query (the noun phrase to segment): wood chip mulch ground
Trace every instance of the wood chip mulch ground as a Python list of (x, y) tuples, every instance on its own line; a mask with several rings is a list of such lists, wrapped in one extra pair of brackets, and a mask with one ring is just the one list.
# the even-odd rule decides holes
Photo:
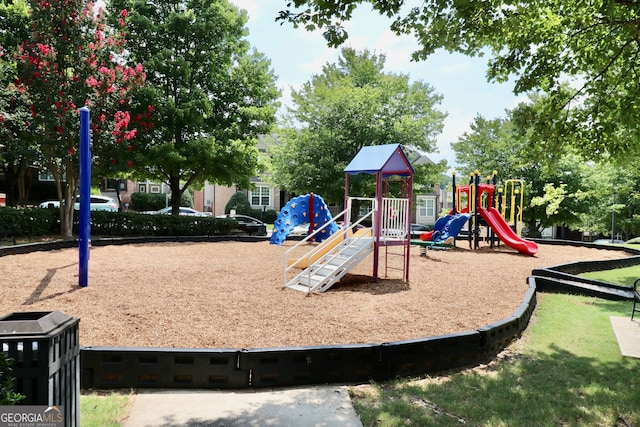
[[(372, 256), (325, 294), (308, 294), (283, 288), (283, 254), (297, 242), (287, 241), (282, 247), (264, 242), (167, 243), (92, 247), (89, 262), (89, 287), (78, 288), (78, 249), (68, 249), (0, 257), (0, 313), (56, 310), (80, 319), (80, 341), (82, 346), (173, 347), (173, 348), (232, 348), (380, 343), (469, 331), (513, 315), (527, 291), (526, 279), (533, 269), (574, 261), (620, 258), (624, 253), (583, 247), (540, 245), (536, 257), (521, 255), (509, 248), (469, 250), (466, 242), (459, 242), (456, 248), (444, 251), (430, 250), (425, 258), (415, 246), (410, 255), (410, 284), (403, 283), (400, 270), (386, 269), (386, 277), (376, 283), (372, 280)], [(389, 267), (399, 266), (400, 257), (389, 256)], [(380, 276), (385, 277), (385, 258), (382, 255)]]

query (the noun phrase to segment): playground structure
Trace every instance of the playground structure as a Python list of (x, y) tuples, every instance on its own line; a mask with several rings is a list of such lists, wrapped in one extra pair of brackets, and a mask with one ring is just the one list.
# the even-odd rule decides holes
[[(307, 292), (324, 292), (336, 283), (348, 272), (373, 252), (373, 277), (376, 282), (379, 276), (381, 250), (385, 250), (384, 273), (386, 277), (390, 269), (402, 271), (403, 281), (408, 282), (409, 278), (410, 227), (411, 215), (413, 175), (414, 171), (399, 143), (384, 145), (363, 147), (344, 170), (345, 174), (345, 209), (310, 232), (308, 236), (286, 252), (284, 258), (284, 287)], [(349, 196), (349, 176), (360, 173), (375, 175), (376, 181), (375, 198)], [(319, 234), (330, 238), (319, 239), (321, 242), (303, 255), (296, 255), (309, 241), (317, 240)], [(401, 260), (401, 266), (391, 265), (390, 259), (395, 258)], [(337, 221), (341, 221), (342, 226), (338, 228)], [(400, 252), (393, 251), (393, 248), (400, 248)], [(390, 197), (393, 191), (398, 197)]]
[[(522, 180), (509, 180), (505, 183), (506, 193), (496, 192), (497, 174), (495, 170), (490, 179), (491, 183), (481, 184), (478, 170), (470, 175), (469, 185), (455, 186), (455, 173), (453, 182), (454, 192), (454, 212), (460, 207), (461, 212), (470, 214), (469, 239), (470, 248), (479, 249), (480, 233), (480, 228), (486, 225), (487, 229), (487, 238), (493, 248), (497, 236), (498, 242), (502, 242), (521, 253), (527, 255), (535, 255), (537, 251), (537, 244), (521, 237), (522, 225), (523, 190), (524, 186)], [(466, 206), (462, 207), (462, 201), (466, 201)], [(511, 220), (505, 220), (505, 216)]]
[(415, 239), (411, 241), (411, 245), (416, 245), (421, 247), (421, 254), (426, 255), (427, 248), (436, 249), (446, 249), (454, 246), (456, 237), (470, 218), (470, 214), (466, 213), (456, 213), (452, 210), (449, 214), (441, 217), (437, 220), (432, 231), (421, 233), (419, 240)]
[[(338, 230), (338, 226), (332, 221), (332, 217), (329, 209), (321, 196), (312, 193), (295, 197), (286, 204), (280, 212), (274, 223), (274, 228), (270, 240), (271, 244), (281, 245), (293, 229), (298, 225), (309, 223), (309, 234), (314, 234), (314, 238), (316, 242), (320, 242), (326, 239)], [(321, 227), (322, 229), (320, 233), (313, 232)], [(323, 227), (329, 222), (330, 227)]]
[(537, 243), (522, 238), (522, 221), (524, 181), (512, 179), (505, 182), (504, 191), (500, 188), (496, 194), (497, 174), (496, 170), (487, 180), (491, 183), (481, 184), (477, 169), (470, 177), (469, 184), (460, 186), (456, 185), (456, 176), (453, 172), (453, 208), (449, 213), (436, 221), (433, 231), (422, 233), (419, 240), (412, 240), (412, 244), (420, 246), (425, 255), (427, 248), (437, 248), (444, 249), (454, 246), (455, 239), (466, 223), (469, 222), (469, 232), (468, 236), (470, 248), (479, 249), (480, 228), (486, 225), (487, 229), (487, 239), (493, 247), (496, 236), (501, 241), (523, 254), (534, 256), (537, 252)]

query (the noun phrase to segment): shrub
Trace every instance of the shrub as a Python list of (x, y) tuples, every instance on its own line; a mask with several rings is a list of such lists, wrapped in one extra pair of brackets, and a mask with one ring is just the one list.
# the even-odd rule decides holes
[[(124, 237), (139, 236), (209, 236), (230, 234), (238, 223), (234, 220), (210, 217), (178, 216), (157, 214), (149, 215), (132, 212), (115, 212), (95, 211), (91, 213), (92, 219), (91, 233), (95, 236)], [(76, 221), (74, 232), (78, 229)]]
[[(237, 221), (223, 218), (163, 215), (149, 215), (132, 212), (121, 212), (91, 211), (91, 232), (92, 236), (115, 237), (152, 236), (203, 236), (228, 235), (237, 225)], [(38, 237), (56, 235), (60, 235), (59, 209), (32, 208), (22, 209), (7, 207), (0, 207), (0, 237), (10, 236), (23, 237)], [(76, 210), (74, 218), (74, 234), (78, 234), (78, 213)]]
[(274, 210), (270, 210), (252, 209), (250, 216), (261, 220), (266, 223), (271, 224), (273, 224), (277, 218), (278, 212)]
[[(165, 194), (161, 193), (134, 192), (131, 196), (131, 208), (138, 211), (155, 211), (164, 208), (167, 202)], [(185, 191), (181, 197), (181, 202), (180, 206), (189, 207), (193, 207), (193, 197), (189, 191)], [(169, 199), (169, 204), (171, 203), (171, 199)]]
[(13, 235), (19, 237), (31, 237), (55, 234), (60, 233), (59, 222), (59, 209), (25, 208), (0, 207), (0, 234), (5, 235)]
[(12, 360), (7, 357), (4, 352), (0, 352), (0, 406), (10, 406), (19, 403), (25, 396), (14, 392), (14, 379), (12, 375)]
[(233, 208), (234, 210), (235, 208), (236, 214), (247, 215), (252, 216), (252, 210), (251, 205), (246, 195), (242, 192), (236, 192), (230, 199), (225, 208), (225, 214), (229, 214)]
[(193, 196), (193, 191), (189, 189), (182, 194), (181, 199), (180, 206), (193, 208), (194, 207)]
[(155, 193), (137, 192), (131, 193), (131, 208), (140, 211), (152, 211), (162, 209), (165, 205), (165, 194)]

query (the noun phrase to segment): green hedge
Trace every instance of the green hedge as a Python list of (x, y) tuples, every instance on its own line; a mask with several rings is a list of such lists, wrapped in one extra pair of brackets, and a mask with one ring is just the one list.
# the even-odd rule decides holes
[(238, 225), (234, 219), (207, 217), (162, 215), (143, 214), (128, 212), (118, 213), (114, 212), (96, 211), (92, 213), (92, 222), (91, 231), (92, 235), (115, 237), (148, 236), (208, 236), (229, 234)]
[[(161, 215), (150, 215), (133, 212), (118, 212), (92, 211), (91, 216), (91, 234), (95, 236), (116, 237), (147, 236), (202, 236), (227, 235), (238, 225), (236, 220), (225, 218)], [(7, 207), (0, 207), (0, 237), (11, 236), (30, 238), (60, 234), (59, 209), (28, 208), (22, 209)], [(74, 233), (77, 233), (77, 216), (74, 222)]]
[(273, 224), (277, 218), (278, 212), (274, 210), (270, 210), (252, 209), (249, 215), (264, 222), (269, 224)]
[(236, 214), (243, 215), (251, 215), (252, 213), (251, 205), (246, 195), (242, 192), (237, 192), (231, 196), (225, 207), (225, 214), (230, 214), (231, 210), (235, 210)]
[(58, 209), (51, 209), (33, 208), (19, 209), (8, 207), (0, 207), (0, 236), (8, 236), (33, 237), (60, 233), (59, 217), (59, 213)]

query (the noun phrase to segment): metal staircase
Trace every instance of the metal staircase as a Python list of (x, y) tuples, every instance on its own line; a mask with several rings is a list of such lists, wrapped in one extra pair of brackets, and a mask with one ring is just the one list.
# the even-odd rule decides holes
[[(284, 258), (284, 287), (306, 292), (325, 292), (370, 254), (374, 252), (374, 278), (377, 282), (377, 259), (380, 247), (398, 246), (402, 248), (401, 254), (393, 253), (387, 249), (385, 260), (385, 276), (388, 269), (401, 270), (403, 274), (403, 281), (408, 282), (410, 201), (406, 199), (382, 198), (382, 211), (378, 207), (379, 202), (375, 199), (349, 197), (347, 201), (347, 208), (336, 216), (331, 223), (338, 223), (338, 218), (345, 218), (341, 223), (347, 225), (330, 236), (319, 245), (315, 245), (307, 252), (305, 246), (311, 244), (315, 236), (329, 226), (329, 221), (286, 252)], [(351, 213), (353, 201), (358, 201), (359, 219), (355, 222), (351, 223)], [(387, 265), (391, 256), (402, 257), (402, 267)], [(371, 224), (373, 228), (366, 228), (361, 224)], [(307, 253), (295, 256), (303, 250)], [(289, 279), (293, 273), (293, 278)]]
[(285, 287), (306, 292), (324, 292), (336, 283), (348, 272), (370, 254), (373, 249), (373, 239), (370, 229), (362, 229), (351, 235), (341, 231), (336, 238), (341, 238), (346, 235), (337, 245), (335, 240), (328, 239), (316, 248), (316, 253), (327, 249), (322, 246), (326, 245), (331, 248), (324, 254), (309, 264), (306, 268), (285, 284)]

